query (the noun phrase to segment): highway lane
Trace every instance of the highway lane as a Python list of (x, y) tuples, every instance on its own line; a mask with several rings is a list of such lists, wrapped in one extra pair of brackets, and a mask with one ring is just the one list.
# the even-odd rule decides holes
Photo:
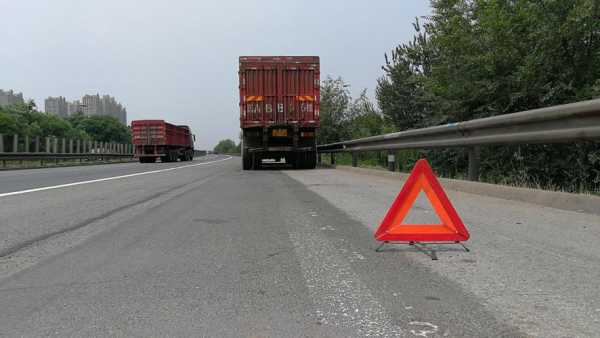
[[(489, 310), (529, 335), (537, 337), (598, 337), (600, 332), (600, 293), (597, 288), (600, 274), (600, 216), (586, 213), (562, 210), (533, 204), (455, 191), (447, 190), (449, 196), (471, 233), (471, 238), (466, 244), (472, 251), (467, 254), (455, 251), (439, 253), (440, 261), (432, 261), (424, 254), (405, 247), (397, 250), (403, 250), (403, 255), (428, 270), (455, 282), (468, 292), (478, 296)], [(341, 170), (325, 170), (312, 171), (290, 171), (286, 173), (373, 232), (401, 188), (403, 181), (397, 178), (382, 177)], [(438, 223), (428, 201), (421, 196), (407, 217), (407, 221), (416, 223), (425, 222)]]
[(51, 186), (65, 184), (73, 182), (92, 180), (137, 173), (147, 171), (174, 167), (209, 161), (219, 158), (219, 155), (209, 155), (195, 158), (193, 162), (185, 162), (141, 164), (137, 162), (120, 163), (100, 165), (76, 166), (57, 168), (46, 168), (0, 171), (0, 194), (15, 191), (25, 190), (45, 186)]
[(238, 158), (205, 165), (117, 180), (0, 198), (0, 230), (2, 250), (14, 249), (0, 259), (0, 335), (13, 336), (309, 336), (355, 337), (368, 335), (418, 337), (521, 337), (523, 333), (486, 308), (483, 301), (450, 279), (431, 271), (401, 252), (375, 253), (371, 229), (282, 171), (242, 172)]

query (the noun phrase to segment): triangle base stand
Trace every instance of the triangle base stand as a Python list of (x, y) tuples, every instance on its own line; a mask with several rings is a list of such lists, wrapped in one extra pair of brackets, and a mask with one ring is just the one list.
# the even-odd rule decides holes
[(390, 241), (384, 241), (374, 250), (377, 252), (382, 252), (382, 249), (385, 244), (402, 244), (412, 246), (431, 257), (432, 260), (438, 260), (436, 251), (432, 248), (427, 248), (426, 246), (427, 244), (460, 245), (466, 252), (470, 252), (470, 249), (466, 247), (463, 243), (459, 241), (449, 242), (427, 242), (423, 243), (423, 242), (410, 241), (406, 242)]

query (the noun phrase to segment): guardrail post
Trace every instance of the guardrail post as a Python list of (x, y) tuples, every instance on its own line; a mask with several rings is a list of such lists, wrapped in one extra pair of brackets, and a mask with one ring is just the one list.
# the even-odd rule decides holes
[(73, 141), (71, 138), (69, 141), (69, 153), (72, 154), (74, 149), (73, 145)]
[(51, 138), (47, 137), (45, 139), (45, 147), (44, 149), (46, 153), (51, 153), (50, 143), (50, 139)]
[(61, 147), (61, 153), (66, 153), (66, 139), (64, 138), (62, 138)]
[(335, 165), (335, 153), (331, 152), (333, 153), (330, 153), (330, 159), (331, 165)]
[(388, 166), (388, 170), (394, 172), (396, 169), (396, 165), (395, 154), (393, 151), (389, 151), (387, 157)]
[(352, 167), (357, 167), (358, 163), (358, 154), (355, 152), (353, 152), (351, 153), (352, 157)]
[(479, 181), (480, 157), (480, 147), (476, 146), (477, 147), (470, 147), (468, 150), (468, 179), (471, 181)]
[[(4, 135), (2, 134), (0, 134), (0, 153), (3, 153), (4, 151)], [(3, 167), (6, 167), (6, 161), (4, 160), (2, 160)]]
[(58, 153), (58, 138), (54, 137), (53, 140), (53, 151), (54, 153)]
[(29, 153), (30, 147), (30, 140), (29, 136), (25, 136), (24, 143), (24, 151), (25, 153)]
[(34, 149), (35, 153), (39, 153), (40, 147), (40, 137), (38, 136), (35, 137), (34, 145)]
[(14, 153), (18, 152), (18, 136), (19, 135), (15, 134), (13, 136), (13, 147), (12, 152)]
[(76, 145), (76, 150), (77, 154), (81, 154), (81, 140), (78, 139)]

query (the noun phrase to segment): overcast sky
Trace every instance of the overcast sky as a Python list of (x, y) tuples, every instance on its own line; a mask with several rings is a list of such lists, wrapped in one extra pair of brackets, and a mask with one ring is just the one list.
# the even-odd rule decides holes
[(427, 0), (375, 0), (371, 1), (335, 0), (265, 0), (221, 0), (217, 1), (183, 0), (159, 1), (93, 0), (0, 0), (0, 89), (14, 89), (35, 100), (39, 108), (43, 110), (43, 99), (48, 96), (64, 96), (69, 100), (77, 99), (87, 93), (111, 94), (127, 107), (129, 119), (159, 118), (178, 124), (189, 124), (197, 136), (197, 148), (212, 148), (220, 139), (231, 138), (237, 141), (239, 130), (237, 78), (238, 55), (317, 55), (321, 57), (321, 76), (340, 76), (350, 83), (354, 94), (366, 87), (372, 95), (384, 61), (384, 53), (413, 36), (412, 23), (415, 17), (430, 14)]

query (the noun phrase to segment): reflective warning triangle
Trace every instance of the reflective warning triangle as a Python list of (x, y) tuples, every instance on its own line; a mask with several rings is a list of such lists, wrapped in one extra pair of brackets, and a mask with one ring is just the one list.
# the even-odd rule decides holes
[[(444, 191), (425, 158), (417, 161), (410, 175), (382, 221), (374, 236), (378, 241), (423, 242), (448, 241), (456, 242), (469, 240), (469, 233)], [(403, 224), (404, 220), (415, 201), (421, 191), (424, 191), (432, 206), (441, 221), (441, 224)]]

